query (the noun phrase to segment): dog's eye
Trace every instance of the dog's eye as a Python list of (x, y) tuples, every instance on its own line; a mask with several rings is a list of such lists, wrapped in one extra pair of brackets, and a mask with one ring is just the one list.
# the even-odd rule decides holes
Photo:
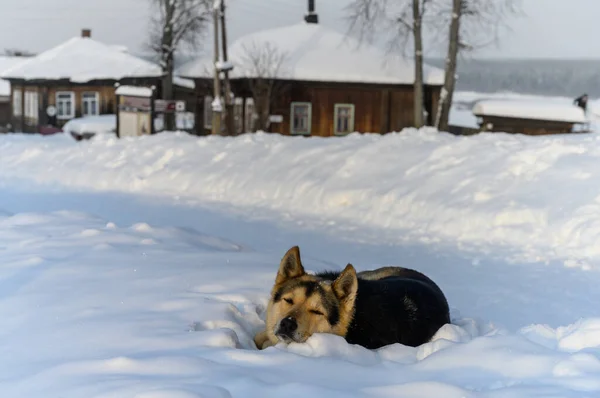
[(288, 298), (284, 298), (284, 301), (291, 305), (295, 304), (294, 303), (293, 300)]
[(312, 309), (308, 311), (310, 312), (317, 315), (325, 315), (322, 312), (317, 310)]

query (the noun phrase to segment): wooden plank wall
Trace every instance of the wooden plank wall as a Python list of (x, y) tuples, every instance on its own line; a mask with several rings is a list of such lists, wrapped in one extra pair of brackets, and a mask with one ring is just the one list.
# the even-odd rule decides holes
[(367, 86), (345, 87), (311, 84), (302, 84), (298, 83), (292, 85), (288, 91), (283, 95), (275, 106), (272, 113), (282, 115), (284, 119), (283, 123), (273, 124), (270, 131), (290, 135), (291, 102), (312, 102), (312, 135), (327, 137), (334, 135), (334, 104), (350, 103), (355, 105), (355, 130), (365, 133), (386, 133), (392, 130), (398, 131), (405, 127), (413, 126), (413, 86), (386, 88)]

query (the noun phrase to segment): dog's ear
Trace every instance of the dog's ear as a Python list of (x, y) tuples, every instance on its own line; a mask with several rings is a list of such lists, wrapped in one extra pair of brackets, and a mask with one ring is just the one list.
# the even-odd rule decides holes
[(288, 250), (282, 259), (280, 265), (276, 279), (276, 284), (280, 284), (285, 282), (291, 279), (299, 277), (305, 274), (305, 271), (301, 262), (299, 247), (295, 246)]
[(333, 282), (332, 287), (334, 293), (339, 300), (343, 302), (351, 303), (355, 300), (358, 288), (358, 283), (356, 271), (352, 265), (348, 264), (335, 281)]

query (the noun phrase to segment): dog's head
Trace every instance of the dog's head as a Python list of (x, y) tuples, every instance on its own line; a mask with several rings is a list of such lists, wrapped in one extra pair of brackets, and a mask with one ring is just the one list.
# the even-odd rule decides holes
[(299, 247), (290, 248), (281, 261), (267, 310), (267, 334), (272, 342), (305, 342), (313, 333), (329, 333), (345, 336), (354, 313), (354, 304), (358, 287), (358, 282), (356, 272), (353, 266), (349, 264), (334, 281), (326, 280), (306, 273), (301, 262)]

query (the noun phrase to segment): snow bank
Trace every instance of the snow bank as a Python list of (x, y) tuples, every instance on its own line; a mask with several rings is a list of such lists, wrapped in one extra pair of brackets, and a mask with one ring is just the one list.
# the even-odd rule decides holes
[(437, 242), (479, 252), (497, 248), (509, 249), (515, 261), (547, 261), (559, 259), (568, 267), (592, 269), (600, 256), (600, 174), (596, 166), (600, 158), (600, 140), (597, 135), (549, 137), (532, 137), (494, 133), (467, 137), (458, 137), (427, 130), (409, 130), (384, 136), (352, 134), (344, 138), (302, 138), (263, 134), (250, 134), (237, 137), (199, 137), (168, 133), (134, 139), (100, 137), (89, 142), (78, 143), (56, 137), (3, 136), (0, 142), (0, 179), (17, 178), (43, 184), (54, 184), (73, 189), (131, 192), (179, 198), (192, 201), (215, 201), (253, 209), (261, 208), (289, 214), (296, 219), (335, 224), (338, 220), (361, 228), (384, 228), (378, 239), (382, 242)]
[(503, 100), (484, 100), (477, 102), (473, 108), (473, 114), (476, 116), (495, 116), (537, 120), (556, 121), (576, 123), (586, 123), (586, 117), (582, 109), (574, 105), (564, 105), (552, 103), (537, 103), (529, 101)]
[(105, 134), (115, 134), (116, 124), (116, 115), (112, 114), (108, 114), (106, 115), (90, 116), (72, 119), (67, 122), (62, 129), (64, 133), (82, 136), (84, 135)]
[(417, 348), (393, 345), (372, 351), (348, 344), (338, 336), (317, 334), (303, 344), (280, 345), (257, 352), (251, 336), (264, 325), (264, 309), (280, 253), (260, 254), (239, 244), (188, 229), (162, 228), (144, 223), (127, 224), (70, 211), (47, 213), (0, 214), (2, 245), (0, 275), (0, 312), (4, 315), (0, 327), (0, 372), (0, 390), (5, 397), (211, 398), (288, 396), (379, 397), (535, 397), (546, 396), (577, 397), (597, 395), (600, 391), (600, 358), (589, 349), (600, 349), (600, 319), (589, 319), (556, 329), (534, 324), (513, 335), (468, 318), (453, 318), (453, 324), (444, 326), (430, 342)]

